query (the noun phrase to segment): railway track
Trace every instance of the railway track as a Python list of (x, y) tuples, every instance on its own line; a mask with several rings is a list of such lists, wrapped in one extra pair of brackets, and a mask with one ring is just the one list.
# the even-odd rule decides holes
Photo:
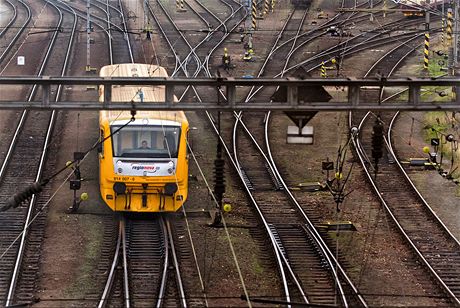
[[(32, 302), (34, 291), (41, 246), (45, 224), (44, 216), (36, 217), (46, 206), (51, 195), (50, 190), (46, 187), (41, 195), (37, 196), (33, 195), (31, 200), (13, 209), (9, 209), (0, 219), (5, 227), (1, 245), (3, 249), (1, 261), (1, 293), (7, 307), (16, 302)], [(40, 182), (46, 175), (50, 176), (50, 169), (46, 170), (45, 165), (56, 116), (55, 112), (31, 112), (23, 111), (22, 115), (3, 161), (0, 171), (0, 179), (1, 183), (0, 192), (1, 199), (0, 203), (5, 210), (12, 193), (23, 189), (34, 182)], [(49, 62), (61, 67), (60, 75), (63, 75), (67, 69), (67, 65), (75, 31), (76, 21), (75, 14), (64, 19), (63, 14), (55, 5), (50, 6), (59, 15), (54, 28), (59, 28), (65, 24), (73, 27), (71, 36), (62, 40), (57, 38), (58, 31), (54, 33), (46, 52), (38, 73), (59, 74), (59, 72), (47, 68), (46, 64)], [(52, 53), (58, 40), (68, 48), (66, 53)], [(29, 101), (33, 100), (37, 88), (33, 87), (29, 95)], [(62, 92), (60, 87), (55, 89), (56, 100)], [(53, 57), (53, 62), (48, 58)]]
[[(252, 177), (250, 175), (248, 176), (249, 171), (246, 171), (242, 172), (242, 176), (248, 188), (248, 190), (253, 190), (256, 185), (254, 185), (253, 181), (250, 180), (250, 178), (256, 178), (258, 179), (263, 178), (260, 176), (262, 171), (260, 171), (265, 169), (265, 171), (269, 170), (268, 174), (270, 175), (264, 177), (273, 179), (273, 171), (270, 171), (270, 167), (269, 169), (266, 164), (255, 163), (253, 162), (255, 154), (251, 154), (249, 155), (245, 155), (245, 157), (250, 157), (252, 158), (247, 160), (249, 162), (246, 164), (251, 166), (251, 170), (258, 170), (254, 172), (256, 172), (257, 173), (252, 175)], [(248, 117), (251, 119), (250, 123), (257, 123), (260, 125), (261, 122), (267, 120), (263, 118), (265, 117), (254, 117), (255, 116), (251, 115)], [(348, 55), (348, 52), (351, 51), (357, 47), (361, 45), (364, 45), (364, 43), (358, 43), (352, 47), (351, 46), (347, 52), (342, 53)], [(382, 42), (367, 42), (366, 46), (367, 45), (372, 44), (379, 44)], [(246, 144), (241, 147), (242, 148), (247, 149), (250, 147)], [(252, 128), (246, 129), (250, 131), (252, 132), (257, 130), (253, 128)], [(279, 185), (275, 182), (275, 189), (279, 189)], [(264, 190), (267, 188), (267, 183), (264, 184), (266, 185), (261, 188)], [(277, 213), (276, 217), (279, 217), (280, 215), (281, 214)], [(299, 238), (305, 238), (305, 236), (299, 236)], [(345, 280), (350, 283), (350, 282), (347, 277)], [(352, 284), (350, 289), (354, 290), (354, 286), (353, 288)], [(347, 305), (346, 301), (341, 304)], [(277, 199), (272, 197), (271, 200), (275, 200)], [(274, 208), (280, 207), (280, 205), (276, 204), (278, 205)], [(280, 211), (284, 213), (287, 211), (285, 210), (284, 211)], [(321, 56), (325, 56), (322, 53)], [(240, 119), (238, 115), (236, 117)], [(282, 202), (280, 203), (284, 204), (286, 203)], [(290, 221), (293, 218), (289, 218)], [(275, 232), (276, 235), (279, 232)], [(363, 300), (361, 303), (365, 303)], [(248, 169), (244, 168), (242, 168), (246, 170)], [(326, 237), (324, 233), (323, 235), (325, 237)], [(357, 298), (359, 298), (358, 295)], [(367, 41), (369, 40), (364, 40)], [(294, 44), (295, 46), (295, 41)], [(267, 143), (268, 145), (268, 140)], [(234, 144), (236, 143), (235, 141)], [(255, 165), (256, 167), (253, 166)], [(357, 303), (356, 301), (355, 304)]]
[(21, 36), (25, 31), (27, 26), (30, 23), (32, 14), (31, 13), (30, 6), (24, 2), (20, 0), (16, 2), (20, 5), (16, 5), (15, 1), (7, 1), (8, 5), (10, 6), (13, 13), (9, 21), (5, 25), (3, 29), (0, 33), (0, 39), (5, 42), (9, 42), (7, 46), (5, 46), (3, 50), (0, 50), (0, 69), (4, 70), (10, 52), (18, 41)]
[[(182, 280), (181, 273), (182, 269), (178, 258), (179, 249), (175, 244), (176, 237), (169, 219), (161, 217), (147, 218), (124, 218), (120, 220), (117, 244), (110, 272), (98, 307), (128, 307), (132, 306), (139, 307), (188, 307), (188, 301)], [(204, 305), (195, 298), (194, 305)]]
[[(340, 275), (344, 276), (345, 285), (347, 289), (347, 294), (354, 294), (355, 298), (346, 298), (338, 275), (335, 271), (335, 266), (332, 255), (302, 210), (292, 205), (295, 200), (292, 196), (279, 191), (287, 190), (278, 172), (268, 160), (260, 147), (254, 151), (255, 135), (263, 136), (263, 124), (266, 119), (264, 114), (257, 116), (253, 114), (244, 115), (252, 121), (246, 121), (245, 134), (251, 135), (240, 145), (241, 134), (236, 137), (236, 128), (241, 121), (241, 115), (238, 113), (234, 132), (233, 143), (236, 163), (240, 176), (245, 184), (246, 189), (251, 196), (252, 201), (263, 220), (270, 238), (275, 239), (273, 245), (275, 251), (279, 250), (283, 256), (284, 261), (287, 268), (286, 272), (300, 279), (291, 281), (291, 285), (297, 285), (297, 290), (284, 286), (288, 302), (292, 299), (290, 291), (294, 293), (292, 300), (298, 300), (316, 304), (338, 304), (348, 307), (349, 301), (356, 305), (367, 305), (344, 272), (340, 267)], [(317, 268), (316, 274), (311, 276), (302, 276), (302, 268)], [(240, 153), (243, 158), (240, 166), (239, 159)], [(301, 258), (309, 253), (310, 258)], [(324, 270), (324, 265), (329, 268), (329, 272)], [(299, 247), (304, 247), (299, 255)], [(317, 280), (309, 281), (312, 276)], [(249, 152), (243, 155), (239, 152)], [(301, 214), (295, 213), (300, 210)]]
[[(399, 162), (392, 144), (392, 127), (398, 114), (382, 113), (377, 115), (367, 114), (357, 116), (358, 120), (350, 119), (350, 123), (359, 123), (359, 136), (353, 141), (357, 154), (369, 180), (383, 207), (389, 215), (398, 230), (421, 262), (425, 265), (424, 269), (431, 274), (439, 287), (445, 291), (449, 298), (457, 307), (460, 303), (457, 280), (458, 274), (453, 264), (457, 258), (459, 242), (439, 219), (410, 180), (403, 167)], [(391, 76), (401, 64), (420, 44), (412, 39), (402, 42), (379, 59), (368, 71), (366, 75), (378, 71), (384, 76)], [(382, 150), (382, 156), (376, 164), (371, 151), (371, 131), (368, 124), (375, 115), (374, 126), (381, 125), (387, 133)], [(440, 296), (436, 305), (448, 305), (445, 298)], [(379, 93), (382, 103), (385, 103), (383, 88)], [(426, 230), (431, 230), (427, 234)]]
[[(5, 268), (10, 268), (9, 263), (15, 260), (12, 256), (18, 250), (18, 255), (15, 269), (5, 269), (2, 278), (6, 280), (12, 275), (6, 300), (7, 305), (16, 302), (31, 302), (33, 297), (40, 253), (40, 246), (42, 241), (45, 216), (34, 217), (46, 205), (51, 194), (46, 187), (44, 192), (37, 199), (33, 198), (28, 206), (19, 207), (14, 214), (10, 211), (3, 218), (16, 228), (9, 228), (9, 232), (20, 232), (21, 221), (25, 218), (19, 218), (27, 214), (29, 220), (24, 223), (29, 226), (31, 217), (36, 218), (35, 223), (29, 227), (28, 232), (23, 232), (22, 240), (19, 249), (17, 243), (11, 246), (8, 253), (2, 261)], [(32, 183), (34, 179), (26, 179), (35, 175), (29, 171), (35, 169), (34, 165), (40, 161), (40, 167), (34, 181), (38, 181), (42, 176), (46, 155), (55, 120), (55, 113), (24, 112), (10, 147), (2, 166), (1, 173), (7, 177), (3, 182), (10, 184), (2, 186), (4, 190), (15, 191), (23, 186)], [(61, 14), (61, 23), (53, 28), (61, 28), (72, 29), (70, 34), (64, 38), (57, 37), (55, 32), (43, 63), (54, 63), (58, 59), (64, 58), (61, 75), (66, 72), (77, 22), (77, 18), (85, 19), (85, 15), (77, 10), (62, 2), (55, 4), (49, 2), (52, 7)], [(73, 15), (73, 25), (62, 23), (63, 12), (67, 12)], [(60, 74), (46, 69), (45, 64), (43, 64), (38, 74), (56, 75)], [(65, 49), (52, 49), (55, 43), (61, 46), (69, 46), (65, 56), (59, 53)], [(128, 58), (133, 59), (132, 52), (129, 45), (127, 51)], [(56, 97), (61, 95), (61, 87), (54, 90)], [(39, 161), (40, 152), (29, 151), (32, 149), (44, 149)], [(35, 87), (28, 96), (31, 101), (35, 94)], [(12, 176), (21, 181), (22, 185), (10, 180)], [(12, 236), (5, 236), (3, 240), (13, 242)], [(112, 44), (112, 38), (106, 31), (110, 47)], [(24, 170), (24, 159), (29, 162), (29, 166)], [(120, 56), (123, 52), (122, 46), (118, 45)], [(126, 33), (126, 25), (123, 30), (118, 33)], [(49, 128), (41, 127), (49, 123)], [(123, 37), (117, 41), (126, 41)], [(18, 173), (18, 169), (26, 172)], [(52, 58), (54, 62), (49, 61), (48, 58)], [(111, 25), (108, 19), (106, 24)], [(43, 35), (49, 37), (49, 33)], [(11, 170), (15, 170), (11, 176)], [(44, 38), (43, 42), (48, 41)]]
[[(256, 198), (262, 205), (264, 214), (268, 217), (268, 227), (274, 240), (274, 249), (278, 251), (285, 268), (285, 276), (289, 278), (289, 300), (304, 300), (303, 289), (292, 286), (298, 283), (290, 271), (298, 273), (299, 279), (305, 287), (305, 296), (313, 303), (324, 303), (333, 304), (337, 303), (337, 294), (341, 297), (343, 306), (351, 305), (343, 297), (349, 290), (335, 291), (342, 284), (334, 282), (333, 275), (341, 276), (334, 272), (338, 265), (332, 260), (326, 267), (331, 271), (325, 275), (321, 268), (325, 259), (331, 258), (331, 254), (323, 250), (318, 243), (317, 235), (312, 234), (310, 228), (301, 218), (293, 214), (292, 208), (286, 205), (290, 202), (287, 196), (280, 197), (284, 190), (277, 173), (262, 160), (249, 153), (238, 154), (249, 158), (241, 164), (246, 166), (243, 178), (250, 188), (258, 191)], [(222, 47), (228, 37), (224, 32), (231, 32), (237, 28), (243, 14), (238, 16), (243, 10), (236, 3), (228, 4), (228, 12), (225, 19), (220, 19), (205, 8), (201, 2), (191, 2), (187, 4), (189, 17), (201, 16), (197, 30), (213, 28), (207, 33), (182, 36), (180, 29), (169, 41), (174, 50), (177, 73), (192, 77), (202, 74), (210, 77), (212, 69), (209, 65), (212, 60), (212, 53)], [(137, 251), (137, 242), (144, 255), (133, 252), (133, 264), (125, 264), (134, 271), (127, 273), (127, 283), (117, 281), (118, 291), (110, 305), (116, 306), (127, 302), (120, 296), (128, 283), (130, 292), (129, 300), (138, 305), (152, 306), (153, 291), (157, 286), (150, 286), (147, 292), (143, 287), (142, 276), (143, 267), (135, 268), (144, 261), (136, 264), (134, 260), (151, 260), (156, 248), (146, 240), (137, 240), (135, 230), (142, 230), (146, 235), (153, 226), (141, 226), (131, 222), (126, 228), (134, 232), (126, 236), (127, 250)], [(106, 27), (102, 26), (104, 17), (100, 17), (101, 26), (108, 34), (109, 44), (118, 52), (110, 62), (126, 62), (135, 61), (134, 53), (125, 42), (130, 36), (124, 17), (122, 2), (104, 3), (99, 1), (95, 6), (100, 7), (100, 11), (107, 16)], [(186, 306), (185, 302), (177, 299), (184, 299), (185, 295), (180, 294), (177, 290), (178, 285), (173, 278), (175, 273), (167, 273), (172, 283), (164, 287), (166, 295), (163, 305)], [(325, 53), (305, 65), (308, 69), (319, 66), (322, 61), (339, 52), (345, 54), (345, 44), (335, 49), (331, 48), (329, 54)], [(254, 120), (255, 127), (248, 126), (248, 131), (261, 131), (265, 115), (248, 115), (242, 119), (250, 117)], [(205, 95), (192, 89), (183, 91), (182, 99), (195, 99)], [(314, 268), (321, 285), (301, 271), (306, 266)], [(237, 142), (241, 144), (236, 148), (251, 149), (251, 140), (240, 137)], [(376, 47), (387, 44), (390, 40), (372, 38)], [(165, 25), (167, 23), (165, 15), (159, 18), (160, 10), (150, 10), (155, 12), (156, 19)], [(172, 33), (171, 18), (164, 35)], [(290, 48), (293, 52), (300, 48), (301, 42), (297, 42), (297, 47)], [(282, 209), (290, 214), (285, 216), (278, 213)], [(257, 165), (257, 169), (247, 169), (247, 165)], [(352, 306), (360, 301), (355, 298), (350, 301)], [(369, 37), (363, 37), (361, 42), (369, 43)], [(311, 263), (306, 263), (303, 257), (307, 254)], [(84, 11), (79, 11), (79, 18), (84, 19)], [(260, 180), (265, 173), (269, 173), (264, 182)], [(298, 250), (299, 246), (306, 248), (301, 254)], [(258, 140), (263, 140), (263, 136), (256, 133)], [(294, 61), (300, 63), (304, 60), (300, 57)], [(216, 123), (215, 116), (210, 115), (211, 120)], [(360, 52), (359, 47), (354, 47), (354, 52)], [(152, 233), (151, 237), (157, 238), (157, 233)], [(161, 7), (159, 3), (154, 4), (155, 8)], [(123, 25), (115, 29), (114, 25)], [(276, 210), (269, 206), (277, 206)], [(296, 58), (299, 53), (293, 53)], [(347, 280), (340, 277), (340, 281)], [(324, 290), (318, 291), (323, 286)]]

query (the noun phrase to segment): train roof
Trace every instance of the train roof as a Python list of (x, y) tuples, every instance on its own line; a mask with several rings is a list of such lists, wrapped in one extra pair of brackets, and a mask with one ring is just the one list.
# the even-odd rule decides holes
[[(144, 87), (126, 85), (128, 86), (112, 86), (112, 96), (111, 100), (114, 102), (135, 102), (142, 105), (142, 101), (155, 102), (165, 102), (165, 86), (142, 86)], [(167, 77), (168, 75), (165, 68), (156, 65), (144, 64), (130, 64), (125, 64), (108, 65), (101, 68), (100, 73), (100, 77)], [(183, 111), (161, 111), (137, 110), (136, 119), (144, 119), (167, 120), (181, 123), (188, 122)], [(101, 121), (105, 117), (111, 122), (118, 120), (127, 120), (131, 118), (130, 111), (110, 110), (105, 110), (100, 112)], [(101, 94), (104, 92), (101, 88)]]
[(121, 64), (109, 65), (105, 66), (100, 69), (100, 76), (103, 77), (169, 77), (165, 68), (157, 65), (137, 63), (123, 63)]

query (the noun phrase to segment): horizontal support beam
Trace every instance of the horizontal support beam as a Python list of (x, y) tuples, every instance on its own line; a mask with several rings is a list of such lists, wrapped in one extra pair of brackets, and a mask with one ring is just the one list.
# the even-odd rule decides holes
[[(449, 111), (460, 111), (460, 103), (448, 102), (450, 103), (428, 102), (420, 103), (416, 105), (398, 101), (390, 101), (383, 104), (373, 103), (361, 103), (357, 105), (352, 105), (347, 102), (327, 102), (307, 103), (291, 106), (288, 102), (266, 103), (242, 103), (230, 105), (215, 102), (207, 103), (167, 103), (163, 102), (155, 103), (150, 103), (146, 102), (133, 104), (136, 110), (174, 110), (193, 111), (206, 110), (211, 111), (213, 110), (228, 111), (325, 111), (373, 110), (374, 111), (432, 111), (436, 110)], [(42, 110), (111, 110), (131, 110), (133, 105), (130, 103), (118, 103), (112, 102), (107, 106), (97, 102), (92, 102), (76, 101), (74, 102), (63, 102), (51, 103), (44, 105), (40, 102), (16, 102), (0, 103), (0, 109), (19, 109)]]
[(377, 78), (362, 79), (356, 78), (322, 78), (300, 79), (291, 77), (285, 78), (173, 78), (169, 77), (163, 78), (113, 77), (55, 77), (51, 76), (33, 77), (10, 77), (0, 76), (0, 85), (31, 85), (35, 84), (40, 85), (104, 85), (108, 86), (113, 85), (148, 85), (153, 86), (157, 85), (172, 86), (206, 86), (210, 87), (229, 86), (243, 86), (247, 87), (258, 86), (328, 86), (355, 86), (364, 87), (375, 86), (396, 87), (416, 85), (421, 86), (460, 86), (460, 79), (455, 77), (429, 78), (393, 78), (395, 79)]
[[(0, 77), (0, 92), (10, 90), (12, 86), (37, 85), (41, 90), (41, 97), (36, 98), (37, 102), (0, 100), (0, 109), (27, 109), (128, 110), (132, 108), (132, 103), (112, 102), (112, 86), (123, 86), (134, 85), (138, 87), (157, 86), (164, 86), (166, 95), (165, 102), (133, 102), (138, 110), (269, 110), (298, 111), (372, 110), (460, 110), (460, 95), (449, 95), (440, 101), (436, 101), (436, 94), (447, 96), (444, 92), (434, 92), (435, 87), (444, 87), (449, 92), (460, 92), (460, 78), (441, 78), (357, 79), (353, 78), (339, 79), (299, 79), (291, 77), (285, 78), (255, 78), (251, 79), (239, 78), (134, 78), (90, 77), (45, 77)], [(104, 85), (105, 102), (79, 100), (51, 102), (50, 93), (52, 87), (57, 85), (70, 86), (85, 86), (89, 89)], [(218, 102), (211, 98), (202, 103), (179, 103), (173, 102), (173, 94), (185, 86), (190, 86), (207, 91), (211, 89), (223, 89), (228, 97), (228, 102), (222, 101)], [(238, 99), (240, 93), (247, 93), (248, 88), (257, 86), (280, 87), (286, 87), (285, 102), (269, 102), (261, 99), (247, 102)], [(379, 97), (374, 94), (382, 87), (389, 93), (406, 93), (403, 99), (392, 98), (392, 102), (385, 102), (380, 105), (378, 101), (370, 101), (368, 93), (373, 93), (372, 97)], [(341, 93), (331, 102), (309, 102), (307, 97), (317, 97), (314, 91), (321, 90), (321, 86), (327, 91)], [(428, 92), (433, 94), (423, 100), (422, 95)], [(64, 87), (64, 92), (70, 93), (72, 87)]]

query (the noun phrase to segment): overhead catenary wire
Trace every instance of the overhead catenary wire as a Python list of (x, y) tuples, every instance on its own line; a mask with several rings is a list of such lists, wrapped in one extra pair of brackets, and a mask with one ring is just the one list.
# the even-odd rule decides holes
[[(246, 286), (244, 280), (234, 248), (232, 242), (226, 223), (224, 218), (222, 218), (224, 228), (232, 254), (233, 259), (235, 263), (239, 276), (243, 289), (247, 299), (248, 306), (250, 307), (252, 306), (249, 298)], [(217, 207), (217, 201), (203, 173), (201, 168), (198, 163), (194, 154), (192, 150), (191, 152), (192, 156), (199, 169), (201, 174), (210, 193)], [(190, 228), (188, 224), (188, 220), (186, 218), (187, 228), (189, 235), (190, 239), (191, 237)], [(181, 69), (185, 71), (185, 68), (181, 65)], [(190, 146), (187, 140), (187, 145), (190, 150)], [(201, 281), (203, 290), (204, 290), (204, 285)], [(226, 31), (226, 36), (230, 35)], [(185, 207), (183, 207), (183, 211), (185, 212)], [(203, 65), (199, 65), (200, 69)], [(221, 20), (220, 22), (222, 25), (223, 23)], [(192, 51), (194, 54), (194, 49)], [(196, 259), (196, 255), (194, 254), (194, 255)], [(182, 99), (183, 95), (182, 97), (179, 99)]]
[[(78, 166), (82, 164), (86, 158), (90, 151), (94, 150), (98, 145), (102, 143), (108, 139), (113, 135), (117, 133), (123, 128), (130, 123), (133, 119), (131, 120), (102, 140), (95, 143), (91, 148), (86, 151), (83, 159), (77, 161), (77, 160), (72, 161), (71, 166)], [(35, 220), (50, 203), (56, 194), (64, 185), (73, 174), (73, 171), (71, 171), (61, 184), (53, 195), (49, 199), (46, 203), (39, 211), (36, 215), (31, 221), (31, 224)], [(66, 170), (69, 167), (67, 166), (61, 169), (48, 178), (47, 177), (46, 182), (54, 178)], [(230, 239), (227, 229), (226, 224), (225, 228), (227, 232), (227, 237)], [(234, 256), (236, 255), (232, 246), (232, 252)], [(240, 271), (240, 276), (242, 279), (242, 275)], [(240, 266), (237, 265), (238, 271)], [(193, 154), (195, 161), (197, 160)], [(190, 233), (190, 228), (188, 228), (188, 229)], [(189, 146), (188, 144), (187, 142), (187, 146)], [(209, 184), (208, 187), (209, 189)], [(225, 220), (224, 223), (225, 224)]]

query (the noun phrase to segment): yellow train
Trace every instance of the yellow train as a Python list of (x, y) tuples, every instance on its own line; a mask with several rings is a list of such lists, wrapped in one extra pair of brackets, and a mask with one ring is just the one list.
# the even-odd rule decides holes
[[(116, 131), (131, 119), (130, 111), (111, 111), (102, 110), (99, 117), (101, 140), (112, 134), (110, 138), (103, 142), (99, 152), (99, 175), (101, 196), (109, 207), (114, 211), (135, 212), (176, 212), (187, 199), (188, 189), (188, 167), (187, 141), (189, 126), (186, 116), (183, 111), (137, 111), (135, 120), (117, 132)], [(112, 102), (129, 102), (134, 101), (140, 104), (147, 101), (151, 102), (165, 101), (165, 86), (112, 86)], [(102, 67), (100, 71), (100, 76), (123, 77), (167, 77), (167, 72), (163, 67), (146, 64), (116, 64)], [(104, 90), (102, 85), (99, 90), (101, 102), (103, 100)]]

